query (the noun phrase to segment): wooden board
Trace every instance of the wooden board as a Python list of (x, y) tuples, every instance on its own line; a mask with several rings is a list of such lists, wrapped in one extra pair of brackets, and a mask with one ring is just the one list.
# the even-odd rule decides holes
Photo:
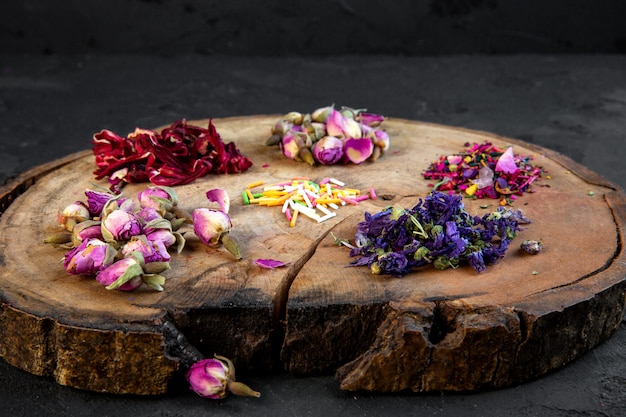
[[(190, 232), (184, 253), (173, 256), (164, 291), (109, 292), (91, 278), (69, 276), (59, 262), (64, 252), (40, 242), (56, 227), (56, 211), (81, 198), (86, 188), (92, 188), (94, 164), (89, 150), (31, 170), (0, 189), (0, 355), (10, 363), (33, 374), (53, 376), (58, 383), (88, 390), (118, 393), (164, 394), (198, 352), (209, 357), (216, 353), (233, 358), (239, 371), (261, 373), (282, 370), (305, 375), (335, 372), (342, 389), (385, 391), (471, 390), (509, 385), (541, 375), (572, 360), (611, 335), (624, 313), (626, 265), (623, 244), (626, 209), (624, 193), (591, 171), (550, 150), (487, 133), (396, 119), (385, 120), (384, 126), (392, 138), (390, 151), (375, 163), (313, 167), (283, 158), (277, 148), (263, 145), (277, 116), (257, 116), (214, 120), (223, 141), (235, 141), (242, 152), (253, 159), (254, 166), (244, 174), (207, 177), (177, 188), (181, 207), (188, 210), (208, 204), (204, 194), (209, 188), (226, 188), (232, 199), (233, 234), (242, 244), (244, 259), (236, 262), (226, 250), (205, 248)], [(534, 222), (524, 228), (501, 262), (478, 275), (469, 267), (443, 271), (426, 268), (402, 278), (371, 275), (367, 269), (349, 267), (348, 251), (335, 245), (330, 233), (351, 239), (365, 211), (376, 212), (391, 204), (410, 208), (430, 191), (420, 173), (441, 154), (457, 153), (466, 142), (481, 142), (487, 139), (502, 147), (513, 145), (516, 153), (533, 155), (552, 177), (535, 184), (535, 193), (523, 195), (514, 205)], [(239, 193), (252, 181), (278, 182), (294, 176), (334, 177), (357, 189), (375, 188), (380, 198), (340, 208), (336, 217), (320, 225), (303, 217), (291, 228), (278, 209), (243, 204)], [(542, 240), (545, 250), (537, 256), (524, 255), (516, 248), (523, 239)], [(285, 268), (263, 270), (252, 262), (258, 258), (274, 258), (291, 264)], [(465, 200), (468, 211), (474, 215), (494, 210), (479, 207), (494, 202)], [(123, 193), (133, 197), (145, 184), (127, 186)], [(206, 125), (207, 120), (190, 123)]]

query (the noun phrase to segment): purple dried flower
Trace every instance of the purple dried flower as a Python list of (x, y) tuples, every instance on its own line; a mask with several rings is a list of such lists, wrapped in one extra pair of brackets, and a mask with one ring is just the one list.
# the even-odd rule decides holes
[(396, 276), (403, 275), (418, 267), (431, 263), (437, 268), (442, 269), (456, 266), (465, 261), (478, 272), (484, 270), (486, 265), (494, 263), (504, 256), (510, 241), (516, 236), (521, 220), (528, 221), (520, 213), (501, 207), (496, 211), (482, 217), (472, 217), (465, 211), (461, 196), (437, 192), (433, 192), (411, 209), (390, 208), (375, 214), (365, 213), (365, 221), (358, 223), (355, 237), (356, 247), (351, 250), (350, 256), (359, 257), (350, 264), (357, 266), (369, 266), (373, 273), (388, 274)]
[(339, 161), (342, 157), (344, 153), (343, 148), (343, 141), (340, 139), (333, 136), (325, 136), (313, 145), (312, 152), (316, 161), (322, 164), (327, 165), (333, 164)]

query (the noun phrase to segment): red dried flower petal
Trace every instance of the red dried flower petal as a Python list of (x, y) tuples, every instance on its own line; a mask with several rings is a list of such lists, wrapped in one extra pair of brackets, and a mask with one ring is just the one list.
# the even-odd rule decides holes
[[(112, 189), (119, 190), (122, 181), (130, 183), (150, 181), (156, 184), (169, 186), (186, 184), (209, 173), (223, 174), (244, 172), (252, 165), (252, 161), (240, 153), (233, 142), (224, 144), (211, 120), (206, 128), (187, 124), (186, 120), (178, 120), (158, 133), (150, 130), (138, 128), (126, 137), (122, 137), (108, 130), (103, 130), (93, 136), (93, 151), (97, 168), (94, 172), (97, 180), (108, 176)], [(125, 174), (121, 170), (126, 169)]]

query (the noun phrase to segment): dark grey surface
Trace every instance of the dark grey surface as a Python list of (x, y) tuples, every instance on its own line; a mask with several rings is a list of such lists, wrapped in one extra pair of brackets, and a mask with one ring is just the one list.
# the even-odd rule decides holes
[[(626, 180), (626, 57), (617, 55), (550, 56), (546, 55), (417, 57), (378, 56), (343, 56), (319, 58), (252, 58), (196, 55), (163, 57), (114, 55), (23, 56), (0, 54), (0, 181), (34, 166), (89, 147), (92, 134), (105, 127), (123, 135), (137, 127), (156, 127), (184, 117), (188, 119), (308, 111), (330, 103), (360, 107), (389, 116), (484, 130), (538, 144), (568, 156), (624, 188)], [(262, 392), (261, 399), (230, 398), (217, 402), (198, 398), (183, 385), (162, 397), (129, 397), (87, 392), (57, 385), (53, 380), (28, 374), (0, 360), (0, 404), (3, 415), (18, 416), (198, 416), (202, 415), (299, 416), (337, 415), (354, 416), (415, 415), (476, 416), (626, 416), (626, 325), (624, 321), (611, 338), (577, 360), (543, 378), (505, 389), (479, 393), (381, 394), (340, 392), (331, 376), (297, 378), (286, 375), (251, 376), (239, 378)]]
[(315, 0), (267, 0), (260, 2), (245, 0), (214, 1), (206, 0), (106, 0), (20, 0), (0, 3), (0, 51), (45, 54), (80, 53), (221, 54), (271, 56), (390, 53), (411, 55), (473, 53), (626, 53), (626, 2), (619, 0), (421, 0)]

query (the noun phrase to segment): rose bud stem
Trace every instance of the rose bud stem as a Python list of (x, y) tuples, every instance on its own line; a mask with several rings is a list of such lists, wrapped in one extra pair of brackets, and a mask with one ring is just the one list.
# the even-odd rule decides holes
[(44, 238), (44, 243), (55, 244), (61, 244), (68, 243), (72, 241), (72, 234), (68, 232), (56, 232)]
[(315, 165), (315, 161), (310, 149), (306, 147), (304, 147), (299, 150), (299, 156), (302, 160), (311, 165)]
[(261, 396), (260, 392), (255, 391), (243, 383), (232, 380), (229, 380), (227, 384), (228, 391), (236, 395), (240, 396), (257, 397), (257, 398)]
[(240, 248), (237, 240), (228, 233), (223, 233), (220, 237), (220, 241), (229, 252), (236, 257), (237, 261), (238, 260), (242, 259)]

